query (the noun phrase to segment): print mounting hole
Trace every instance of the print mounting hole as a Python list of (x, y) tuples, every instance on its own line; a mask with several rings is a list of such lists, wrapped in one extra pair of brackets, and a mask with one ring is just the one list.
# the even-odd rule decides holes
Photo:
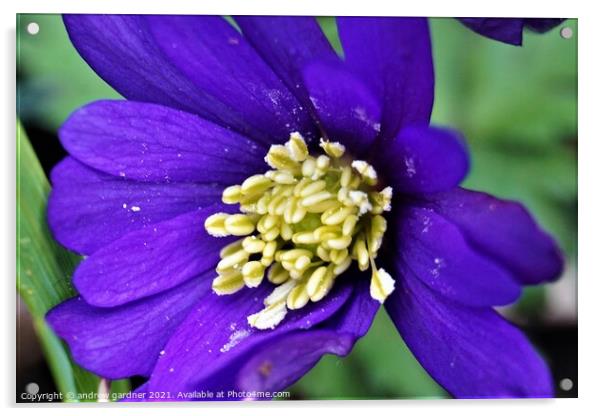
[(31, 35), (37, 35), (39, 32), (40, 31), (40, 27), (38, 23), (34, 22), (30, 22), (27, 26), (26, 28), (28, 33)]
[(560, 36), (564, 39), (568, 39), (572, 38), (573, 34), (573, 32), (572, 28), (568, 27), (563, 27), (560, 31)]
[(26, 385), (25, 390), (28, 394), (32, 395), (36, 395), (39, 391), (39, 385), (36, 383), (33, 382)]
[(564, 391), (568, 391), (572, 390), (573, 386), (573, 381), (569, 378), (565, 378), (561, 380), (559, 384), (560, 388)]

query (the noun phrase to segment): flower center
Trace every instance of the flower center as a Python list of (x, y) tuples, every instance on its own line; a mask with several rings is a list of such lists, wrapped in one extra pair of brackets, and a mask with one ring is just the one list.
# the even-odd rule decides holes
[(276, 287), (264, 301), (265, 309), (248, 317), (249, 325), (259, 329), (273, 328), (283, 320), (288, 310), (300, 309), (309, 302), (317, 302), (327, 295), (338, 277), (355, 262), (361, 271), (372, 269), (370, 292), (372, 297), (382, 303), (394, 288), (394, 281), (384, 269), (377, 269), (375, 262), (387, 225), (382, 213), (391, 209), (392, 188), (387, 187), (379, 191), (377, 187), (377, 172), (366, 161), (345, 159), (345, 147), (340, 143), (321, 140), (320, 146), (324, 153), (316, 157), (310, 155), (305, 141), (299, 133), (292, 133), (286, 145), (272, 145), (264, 161), (274, 169), (248, 178), (240, 185), (230, 186), (223, 191), (222, 201), (227, 204), (240, 204), (240, 214), (215, 213), (206, 219), (205, 228), (209, 234), (216, 237), (232, 236), (247, 236), (221, 249), (221, 259), (216, 268), (218, 275), (211, 286), (216, 294), (223, 295), (235, 293), (244, 287), (258, 287), (265, 277)]

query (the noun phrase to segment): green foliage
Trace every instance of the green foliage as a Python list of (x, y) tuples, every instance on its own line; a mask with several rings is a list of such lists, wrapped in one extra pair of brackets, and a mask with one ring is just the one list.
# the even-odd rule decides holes
[[(58, 245), (51, 236), (46, 221), (46, 207), (49, 188), (48, 182), (23, 129), (19, 123), (17, 130), (17, 288), (21, 299), (27, 306), (56, 384), (66, 401), (77, 401), (78, 394), (88, 394), (98, 391), (99, 378), (79, 367), (71, 360), (65, 347), (48, 326), (44, 319), (46, 312), (52, 307), (75, 294), (70, 282), (70, 276), (79, 258)], [(124, 392), (129, 390), (129, 384), (126, 380), (112, 383), (113, 392)]]
[(343, 56), (343, 50), (341, 42), (338, 34), (338, 30), (335, 17), (320, 16), (322, 17), (317, 17), (317, 20), (322, 30), (334, 49), (339, 55)]
[[(98, 99), (121, 98), (118, 94), (97, 75), (90, 68), (71, 45), (60, 15), (54, 14), (22, 14), (17, 16), (17, 58), (18, 70), (27, 80), (18, 87), (19, 103), (19, 117), (24, 120), (33, 120), (50, 130), (56, 130), (71, 112), (85, 104)], [(31, 21), (39, 24), (40, 30), (36, 36), (28, 34), (26, 28)]]

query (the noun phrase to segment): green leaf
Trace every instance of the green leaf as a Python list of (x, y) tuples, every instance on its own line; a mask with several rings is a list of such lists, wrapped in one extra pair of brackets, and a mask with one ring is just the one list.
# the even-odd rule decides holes
[[(18, 14), (17, 19), (17, 65), (19, 73), (24, 76), (24, 81), (19, 83), (19, 115), (20, 119), (35, 120), (50, 130), (56, 130), (73, 110), (94, 100), (120, 98), (118, 94), (95, 73), (79, 55), (70, 42), (60, 14)], [(28, 34), (26, 28), (30, 22), (37, 22), (41, 31), (36, 35)]]
[[(79, 401), (83, 394), (88, 395), (85, 401), (94, 400), (91, 395), (98, 390), (99, 378), (76, 365), (71, 359), (66, 348), (45, 322), (44, 316), (49, 309), (62, 301), (75, 295), (70, 282), (71, 273), (79, 261), (78, 257), (62, 248), (53, 239), (46, 224), (46, 207), (49, 190), (49, 184), (22, 126), (18, 122), (17, 131), (17, 289), (20, 295), (19, 307), (23, 306), (21, 300), (24, 302), (32, 316), (33, 323), (57, 387), (66, 401)], [(112, 383), (113, 390), (120, 392), (129, 391), (129, 382), (125, 380)]]
[[(436, 77), (435, 105), (432, 119), (434, 123), (454, 126), (464, 132), (471, 141), (494, 141), (509, 145), (546, 145), (565, 141), (575, 136), (577, 123), (577, 43), (576, 36), (568, 40), (560, 38), (559, 29), (554, 29), (545, 34), (536, 34), (526, 31), (523, 48), (508, 45), (477, 35), (453, 19), (431, 19)], [(577, 32), (575, 19), (562, 23)]]
[(323, 32), (333, 48), (339, 55), (343, 56), (343, 50), (339, 35), (338, 34), (338, 28), (336, 22), (336, 18), (327, 16), (321, 16), (316, 18)]

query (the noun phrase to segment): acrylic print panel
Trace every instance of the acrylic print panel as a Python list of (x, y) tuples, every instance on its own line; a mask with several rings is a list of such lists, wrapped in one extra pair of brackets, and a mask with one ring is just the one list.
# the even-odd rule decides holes
[(577, 397), (576, 243), (576, 148), (577, 22), (571, 19), (233, 16), (18, 15), (17, 19), (18, 276), (17, 402), (350, 399), (396, 399)]

